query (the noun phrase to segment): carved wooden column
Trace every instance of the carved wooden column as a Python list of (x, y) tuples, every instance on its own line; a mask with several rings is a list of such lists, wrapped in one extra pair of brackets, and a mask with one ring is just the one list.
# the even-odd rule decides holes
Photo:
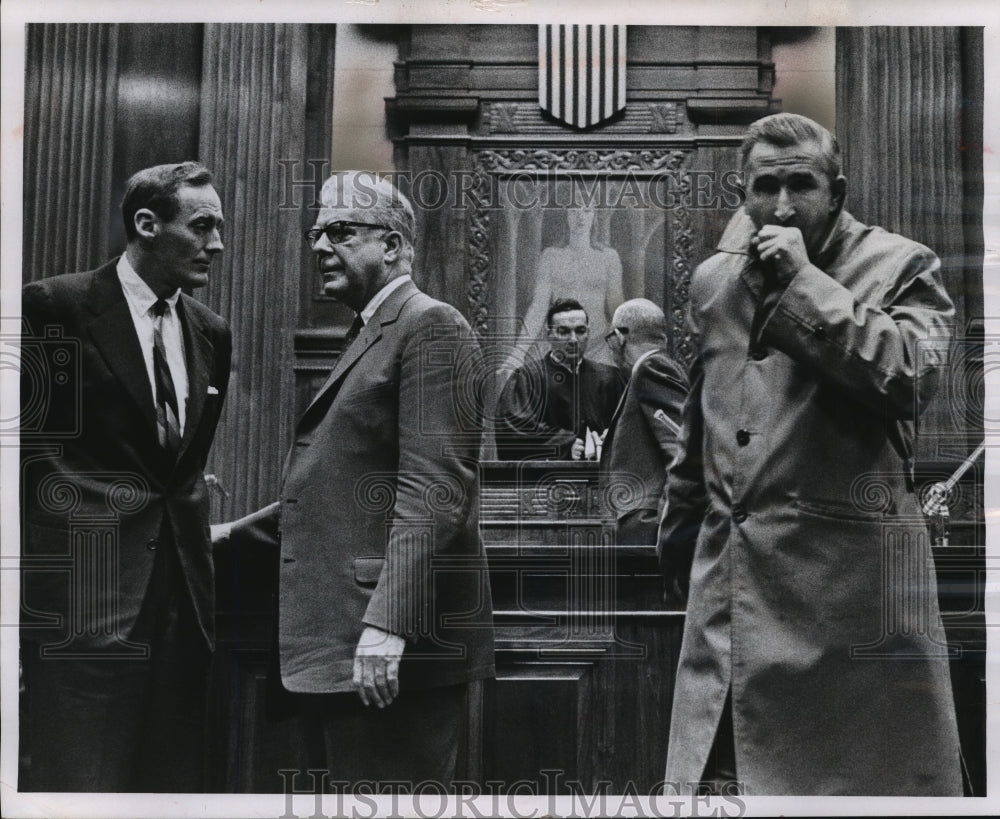
[[(958, 340), (951, 346), (951, 362), (942, 368), (941, 389), (918, 423), (917, 454), (926, 482), (946, 479), (983, 437), (983, 352), (980, 321), (983, 314), (982, 145), (983, 42), (981, 29), (930, 27), (869, 27), (837, 29), (837, 132), (843, 151), (848, 187), (847, 209), (860, 219), (917, 240), (931, 247), (941, 259), (945, 284), (956, 308), (955, 325)], [(951, 546), (935, 552), (939, 576), (952, 581), (940, 585), (942, 616), (949, 641), (963, 650), (961, 661), (950, 666), (963, 750), (975, 794), (985, 793), (985, 632), (981, 578), (985, 577), (981, 476), (951, 495)]]
[(230, 495), (220, 511), (223, 517), (242, 514), (275, 499), (283, 458), (289, 445), (293, 408), (292, 333), (296, 316), (302, 253), (300, 208), (286, 201), (281, 161), (304, 157), (308, 37), (305, 25), (259, 24), (212, 24), (205, 27), (200, 139), (201, 160), (214, 171), (226, 218), (223, 240), (226, 246), (220, 266), (203, 295), (210, 307), (229, 319), (233, 328), (234, 350), (230, 389), (209, 466)]
[(951, 449), (957, 457), (974, 448), (981, 438), (982, 380), (979, 341), (966, 339), (971, 321), (983, 316), (982, 283), (982, 31), (940, 27), (868, 27), (837, 29), (837, 132), (843, 151), (848, 187), (847, 209), (864, 222), (895, 231), (930, 246), (941, 258), (944, 281), (956, 308), (955, 327), (959, 339), (937, 400), (924, 412), (919, 448), (922, 457), (942, 457)]
[(61, 273), (92, 269), (107, 257), (112, 153), (108, 149), (112, 142), (117, 91), (118, 24), (31, 24), (27, 30), (24, 155), (23, 281), (28, 282)]
[[(967, 67), (964, 63), (968, 34), (959, 28), (927, 27), (858, 27), (837, 30), (837, 126), (849, 182), (848, 209), (860, 219), (926, 243), (941, 257), (949, 290), (956, 300), (958, 326), (964, 327), (977, 298), (981, 276), (980, 259), (967, 259), (963, 210), (967, 171), (964, 156), (977, 144), (982, 125), (967, 122), (967, 97), (976, 98)], [(964, 285), (976, 282), (972, 292)]]

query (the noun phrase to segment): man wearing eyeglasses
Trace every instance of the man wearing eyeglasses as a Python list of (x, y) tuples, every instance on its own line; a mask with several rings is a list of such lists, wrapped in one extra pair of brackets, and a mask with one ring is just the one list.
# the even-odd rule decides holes
[(631, 374), (625, 392), (616, 410), (603, 444), (601, 459), (601, 477), (616, 520), (616, 543), (655, 545), (660, 516), (663, 506), (667, 469), (676, 454), (683, 406), (688, 390), (687, 371), (666, 352), (666, 333), (664, 312), (652, 301), (641, 298), (624, 302), (614, 313), (611, 331), (604, 337), (619, 367)]
[(306, 239), (315, 256), (325, 292), (358, 313), (347, 348), (297, 424), (277, 503), (231, 527), (236, 546), (268, 521), (280, 521), (278, 649), (281, 684), (296, 697), (307, 727), (321, 730), (325, 760), (311, 760), (311, 767), (327, 768), (331, 781), (417, 783), (430, 779), (447, 787), (455, 775), (468, 682), (494, 674), (492, 610), (486, 563), (478, 529), (478, 459), (482, 428), (482, 407), (456, 376), (481, 372), (482, 355), (467, 323), (457, 310), (422, 293), (411, 278), (415, 224), (411, 203), (388, 181), (360, 171), (331, 176), (321, 191), (323, 206)]
[(624, 387), (624, 383), (616, 368), (584, 358), (589, 339), (589, 323), (587, 313), (576, 299), (560, 299), (551, 304), (546, 317), (547, 339), (551, 349), (542, 358), (527, 362), (513, 373), (505, 384), (498, 402), (496, 437), (498, 456), (505, 460), (534, 459), (565, 460), (594, 459)]

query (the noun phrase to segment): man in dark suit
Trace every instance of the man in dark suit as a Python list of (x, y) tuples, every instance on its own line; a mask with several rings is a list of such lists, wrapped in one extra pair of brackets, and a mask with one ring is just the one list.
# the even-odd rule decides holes
[(311, 760), (313, 767), (328, 769), (331, 781), (451, 782), (455, 775), (468, 683), (494, 674), (492, 608), (485, 557), (478, 530), (478, 459), (482, 430), (482, 403), (470, 386), (482, 372), (482, 357), (467, 322), (457, 310), (422, 293), (411, 279), (415, 222), (410, 202), (387, 181), (363, 172), (344, 172), (324, 184), (321, 211), (307, 238), (317, 260), (325, 292), (357, 312), (351, 342), (299, 421), (286, 463), (278, 503), (232, 526), (231, 537), (237, 547), (276, 519), (280, 526), (278, 648), (281, 684), (295, 694), (308, 725), (322, 729), (324, 758)]
[(607, 496), (616, 518), (616, 542), (623, 544), (655, 544), (664, 499), (667, 469), (676, 454), (682, 409), (688, 390), (686, 370), (666, 353), (665, 316), (656, 303), (639, 297), (618, 306), (612, 320), (612, 329), (605, 337), (619, 366), (630, 373), (630, 379), (616, 410), (603, 444), (600, 469)]
[(212, 260), (221, 250), (222, 207), (206, 167), (188, 162), (142, 169), (127, 182), (122, 208), (128, 242), (125, 254), (94, 271), (56, 276), (24, 286), (22, 303), (25, 331), (22, 347), (22, 571), (21, 646), (26, 702), (22, 757), (31, 756), (21, 788), (44, 791), (202, 791), (204, 709), (208, 666), (213, 645), (214, 585), (208, 523), (209, 503), (203, 472), (228, 383), (232, 337), (225, 321), (181, 290), (206, 285)]
[[(561, 299), (551, 303), (546, 316), (547, 339), (551, 349), (541, 358), (528, 362), (513, 372), (502, 389), (496, 409), (496, 441), (498, 456), (504, 460), (535, 459), (578, 460), (596, 456), (597, 445), (607, 428), (625, 385), (615, 367), (584, 358), (589, 339), (589, 317), (578, 300)], [(588, 455), (588, 437), (592, 444)]]

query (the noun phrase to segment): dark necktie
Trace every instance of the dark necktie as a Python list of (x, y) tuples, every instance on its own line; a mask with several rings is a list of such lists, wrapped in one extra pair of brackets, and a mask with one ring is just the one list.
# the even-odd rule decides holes
[(158, 435), (161, 446), (172, 454), (176, 454), (181, 440), (177, 398), (167, 360), (162, 333), (163, 316), (169, 306), (165, 300), (160, 299), (153, 305), (154, 321), (153, 346), (154, 378)]
[(345, 350), (357, 337), (364, 326), (364, 323), (359, 313), (355, 318), (345, 337)]

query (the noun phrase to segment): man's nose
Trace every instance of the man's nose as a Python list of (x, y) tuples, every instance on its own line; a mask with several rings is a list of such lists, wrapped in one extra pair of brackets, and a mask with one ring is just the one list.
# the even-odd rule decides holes
[(777, 205), (775, 211), (775, 218), (779, 221), (784, 222), (791, 218), (795, 215), (795, 208), (787, 189), (781, 188), (778, 196)]
[(220, 252), (224, 249), (224, 245), (221, 239), (221, 235), (218, 229), (214, 228), (208, 244), (205, 249), (212, 253), (216, 253)]
[(315, 254), (320, 255), (328, 254), (332, 252), (333, 246), (327, 234), (323, 232), (312, 246), (312, 250)]

